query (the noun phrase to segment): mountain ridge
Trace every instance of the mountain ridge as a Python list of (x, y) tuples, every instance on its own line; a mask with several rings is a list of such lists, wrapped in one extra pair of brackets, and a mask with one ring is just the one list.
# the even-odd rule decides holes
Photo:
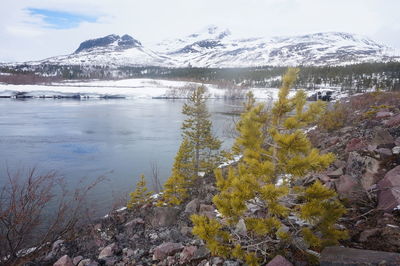
[(84, 41), (79, 46), (72, 54), (53, 57), (38, 61), (25, 62), (29, 65), (45, 64), (64, 65), (89, 65), (116, 67), (154, 66), (165, 67), (214, 67), (218, 68), (235, 67), (282, 66), (295, 66), (304, 65), (308, 66), (343, 65), (358, 63), (400, 61), (400, 57), (398, 51), (385, 45), (376, 42), (369, 38), (356, 34), (341, 32), (323, 32), (291, 36), (279, 36), (268, 38), (262, 37), (242, 38), (236, 39), (228, 29), (221, 29), (215, 26), (211, 26), (199, 32), (180, 38), (165, 40), (147, 48), (138, 40), (126, 34), (122, 36), (113, 34), (98, 38)]

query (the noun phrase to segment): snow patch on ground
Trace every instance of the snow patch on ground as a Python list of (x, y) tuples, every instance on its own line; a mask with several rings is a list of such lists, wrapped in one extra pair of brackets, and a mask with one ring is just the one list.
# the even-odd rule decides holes
[[(189, 92), (194, 88), (202, 85), (206, 86), (208, 97), (213, 98), (225, 98), (232, 93), (231, 88), (221, 88), (212, 84), (203, 84), (191, 82), (181, 81), (146, 79), (127, 79), (123, 80), (115, 80), (103, 81), (97, 80), (85, 82), (79, 81), (56, 83), (49, 85), (14, 85), (0, 84), (0, 96), (13, 96), (18, 92), (23, 93), (27, 96), (38, 97), (47, 97), (68, 96), (79, 95), (83, 97), (96, 98), (108, 96), (118, 96), (128, 98), (187, 98)], [(242, 90), (245, 92), (251, 90), (254, 94), (256, 98), (272, 100), (277, 98), (279, 89), (275, 88), (251, 88)]]

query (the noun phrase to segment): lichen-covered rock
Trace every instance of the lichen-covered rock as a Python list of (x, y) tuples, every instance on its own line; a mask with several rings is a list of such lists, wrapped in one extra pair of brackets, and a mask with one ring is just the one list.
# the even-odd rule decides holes
[(197, 249), (197, 247), (195, 246), (186, 246), (180, 254), (180, 263), (183, 264), (190, 262), (194, 255)]
[(186, 213), (193, 214), (198, 212), (200, 204), (200, 201), (198, 199), (194, 199), (188, 203), (185, 208), (184, 212)]
[(164, 243), (158, 246), (154, 249), (153, 259), (156, 260), (162, 260), (166, 258), (170, 255), (173, 255), (183, 249), (183, 245), (181, 243), (177, 243), (167, 242), (168, 243)]
[(154, 227), (160, 227), (171, 226), (175, 224), (178, 218), (179, 211), (177, 208), (171, 207), (155, 207), (151, 216), (150, 214), (150, 224)]
[(378, 183), (378, 209), (386, 211), (391, 211), (395, 208), (400, 205), (400, 165), (394, 168), (386, 173), (385, 177)]

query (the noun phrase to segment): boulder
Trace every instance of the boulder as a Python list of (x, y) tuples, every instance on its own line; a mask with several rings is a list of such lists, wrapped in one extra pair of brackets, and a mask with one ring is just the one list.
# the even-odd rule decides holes
[(90, 259), (83, 259), (85, 260), (81, 260), (78, 265), (79, 266), (97, 266), (98, 264), (97, 262), (93, 261)]
[(381, 119), (390, 117), (394, 114), (392, 112), (384, 111), (379, 111), (378, 113), (377, 111), (376, 117), (377, 119)]
[(210, 255), (210, 251), (204, 246), (200, 246), (195, 252), (193, 256), (193, 260), (198, 260), (206, 258)]
[(163, 260), (169, 256), (174, 254), (182, 250), (183, 249), (183, 245), (181, 243), (177, 243), (167, 242), (157, 246), (154, 250), (153, 259), (156, 260)]
[(337, 168), (344, 168), (346, 166), (346, 162), (342, 160), (337, 160), (332, 164)]
[(194, 199), (188, 203), (185, 208), (184, 212), (186, 213), (193, 214), (198, 212), (200, 204), (200, 201), (198, 199)]
[(326, 183), (330, 182), (331, 180), (331, 179), (328, 175), (324, 174), (316, 174), (316, 176), (321, 182), (325, 184)]
[(116, 243), (113, 243), (109, 245), (102, 249), (98, 257), (98, 259), (105, 259), (103, 258), (114, 256), (117, 252), (118, 254), (118, 248)]
[(389, 144), (394, 143), (394, 140), (392, 136), (388, 131), (388, 130), (382, 128), (378, 128), (375, 133), (375, 135), (372, 141), (375, 145), (385, 144)]
[(78, 256), (73, 258), (73, 263), (74, 265), (78, 265), (81, 260), (82, 262), (83, 258), (82, 256)]
[(53, 265), (54, 266), (74, 266), (74, 264), (72, 260), (68, 255), (65, 255), (63, 256), (56, 261)]
[(359, 154), (356, 152), (350, 152), (348, 156), (348, 158), (346, 168), (346, 174), (351, 176), (355, 178), (360, 178), (363, 171), (365, 169), (364, 164), (365, 159)]
[(344, 168), (340, 168), (336, 169), (337, 170), (327, 172), (327, 174), (326, 175), (331, 178), (337, 178), (344, 174), (343, 169)]
[(200, 213), (210, 211), (214, 211), (215, 209), (216, 208), (212, 205), (201, 204), (200, 207), (199, 213), (200, 211)]
[(174, 225), (176, 223), (179, 212), (179, 210), (173, 207), (155, 207), (153, 211), (152, 215), (149, 216), (150, 222), (150, 224), (154, 227), (161, 227)]
[(347, 144), (345, 149), (347, 153), (348, 152), (349, 152), (361, 150), (367, 147), (367, 144), (362, 139), (358, 138), (352, 138)]
[(397, 115), (393, 117), (386, 122), (386, 126), (387, 126), (391, 127), (400, 125), (400, 114), (397, 114)]
[(400, 146), (395, 146), (394, 148), (393, 146), (392, 152), (395, 156), (396, 155), (400, 154)]
[(191, 261), (197, 249), (197, 247), (195, 246), (186, 246), (180, 254), (180, 263), (183, 264), (187, 263)]
[(372, 228), (374, 229), (369, 229), (365, 230), (362, 232), (361, 233), (359, 237), (359, 242), (365, 242), (367, 241), (369, 237), (373, 236), (380, 232), (380, 229), (378, 228)]
[(266, 266), (293, 266), (293, 264), (280, 255), (278, 255), (274, 257)]
[(364, 189), (368, 190), (380, 180), (381, 176), (379, 175), (378, 175), (380, 167), (380, 162), (377, 160), (373, 158), (366, 156), (368, 157), (364, 157), (364, 162), (363, 160), (364, 166), (364, 172), (361, 177), (361, 183)]
[(380, 156), (381, 157), (379, 158), (386, 159), (392, 156), (392, 150), (388, 148), (380, 148), (376, 150), (377, 152)]
[(400, 205), (400, 165), (394, 168), (386, 173), (385, 177), (378, 183), (378, 209), (390, 212), (395, 208)]
[(339, 179), (335, 180), (335, 186), (340, 198), (345, 198), (351, 200), (357, 200), (359, 197), (362, 190), (360, 182), (355, 178), (351, 176), (347, 175), (342, 175)]
[(216, 217), (215, 209), (216, 208), (212, 205), (201, 204), (200, 206), (199, 213), (201, 215), (207, 216), (208, 218), (212, 219)]
[(335, 265), (339, 266), (352, 265), (382, 265), (391, 266), (400, 265), (400, 253), (395, 253), (378, 251), (368, 250), (363, 250), (351, 248), (339, 247), (327, 247), (321, 252), (320, 263), (321, 266), (331, 266)]

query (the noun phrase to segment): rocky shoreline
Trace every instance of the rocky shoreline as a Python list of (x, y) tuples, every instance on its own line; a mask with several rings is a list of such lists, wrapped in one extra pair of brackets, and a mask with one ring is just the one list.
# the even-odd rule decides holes
[[(328, 132), (315, 127), (307, 132), (315, 146), (324, 152), (333, 152), (338, 158), (325, 172), (307, 176), (300, 182), (310, 184), (317, 180), (336, 190), (348, 211), (337, 226), (349, 231), (349, 239), (341, 242), (341, 247), (329, 247), (314, 255), (319, 258), (319, 262), (310, 262), (308, 254), (298, 249), (288, 248), (275, 256), (267, 265), (346, 265), (400, 265), (400, 101), (399, 94), (393, 94), (386, 97), (378, 97), (370, 94), (357, 96), (342, 101), (349, 108), (342, 127)], [(241, 261), (228, 260), (218, 257), (213, 257), (202, 241), (191, 234), (192, 224), (189, 218), (192, 214), (200, 214), (212, 217), (219, 215), (212, 203), (212, 198), (217, 192), (214, 175), (206, 175), (197, 184), (198, 190), (187, 203), (176, 207), (156, 207), (154, 201), (134, 210), (122, 209), (113, 212), (94, 223), (83, 228), (70, 239), (59, 240), (39, 258), (32, 261), (27, 265), (85, 266), (90, 265), (217, 265), (232, 266), (243, 265)], [(372, 112), (370, 106), (381, 106)]]

